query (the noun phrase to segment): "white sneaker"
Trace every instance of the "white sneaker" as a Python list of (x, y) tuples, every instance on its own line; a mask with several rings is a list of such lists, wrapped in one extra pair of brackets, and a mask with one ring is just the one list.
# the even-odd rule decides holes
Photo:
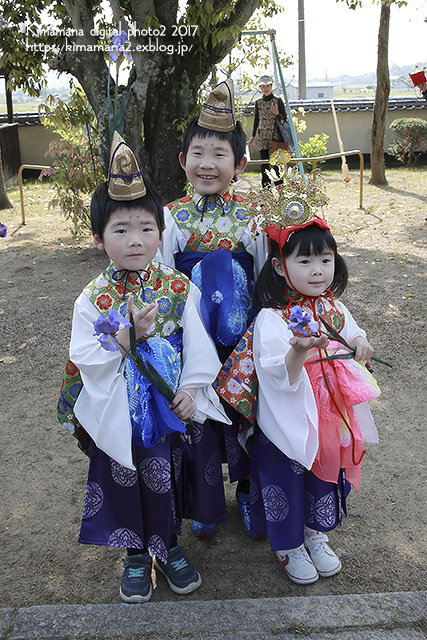
[(293, 549), (276, 551), (276, 555), (280, 563), (287, 574), (292, 581), (298, 584), (310, 584), (316, 582), (319, 577), (317, 570), (307, 553), (307, 552), (303, 544), (298, 547)]
[(339, 559), (329, 546), (328, 544), (328, 536), (321, 532), (317, 532), (313, 530), (306, 530), (306, 532), (304, 544), (308, 551), (312, 561), (320, 576), (323, 577), (329, 577), (335, 575), (342, 569), (342, 565)]

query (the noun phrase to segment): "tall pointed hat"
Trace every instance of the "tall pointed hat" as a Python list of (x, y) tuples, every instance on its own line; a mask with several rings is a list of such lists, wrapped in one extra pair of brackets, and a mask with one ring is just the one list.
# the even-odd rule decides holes
[(209, 130), (221, 132), (228, 132), (234, 130), (236, 125), (234, 101), (234, 88), (232, 79), (228, 78), (227, 80), (222, 82), (215, 87), (209, 95), (201, 110), (197, 123), (199, 126)]
[(113, 137), (110, 155), (109, 171), (108, 176), (108, 194), (112, 200), (119, 201), (131, 201), (143, 197), (146, 193), (146, 188), (143, 177), (143, 173), (134, 153), (130, 146), (124, 140), (116, 130)]

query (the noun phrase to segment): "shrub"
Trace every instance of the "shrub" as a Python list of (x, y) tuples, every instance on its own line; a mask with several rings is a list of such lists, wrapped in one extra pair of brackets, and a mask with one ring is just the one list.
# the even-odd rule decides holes
[(395, 132), (396, 139), (390, 144), (387, 150), (389, 154), (393, 156), (400, 161), (411, 166), (417, 163), (418, 159), (426, 152), (427, 146), (427, 122), (418, 118), (401, 118), (393, 121), (390, 125), (390, 129)]
[[(300, 155), (301, 158), (312, 158), (322, 156), (327, 154), (327, 141), (329, 137), (326, 133), (320, 133), (313, 136), (309, 138), (308, 142), (304, 143), (299, 141), (299, 145)], [(305, 171), (312, 171), (312, 163), (306, 162), (303, 164)], [(317, 165), (325, 161), (318, 161)]]
[(80, 236), (90, 230), (90, 196), (94, 190), (104, 178), (101, 167), (98, 149), (98, 137), (95, 117), (81, 88), (75, 87), (71, 95), (71, 99), (68, 103), (49, 95), (45, 104), (40, 105), (39, 110), (43, 125), (60, 135), (60, 141), (51, 141), (46, 155), (55, 158), (51, 166), (40, 174), (40, 179), (44, 176), (52, 177), (56, 193), (56, 197), (51, 201), (50, 206), (60, 206), (66, 219), (72, 222), (71, 234)]

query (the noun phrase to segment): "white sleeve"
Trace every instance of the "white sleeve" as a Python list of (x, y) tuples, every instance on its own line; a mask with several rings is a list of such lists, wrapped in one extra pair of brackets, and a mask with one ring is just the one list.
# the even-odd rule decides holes
[(197, 410), (193, 420), (203, 423), (207, 417), (227, 424), (231, 424), (220, 403), (217, 395), (211, 386), (216, 378), (221, 366), (214, 343), (206, 331), (200, 315), (200, 300), (201, 294), (198, 288), (190, 281), (190, 292), (185, 307), (182, 319), (183, 337), (183, 364), (179, 388), (197, 388), (198, 390), (195, 398)]
[(134, 470), (131, 451), (131, 427), (125, 378), (122, 372), (122, 356), (120, 351), (111, 352), (104, 350), (94, 334), (93, 322), (99, 317), (99, 313), (83, 292), (75, 302), (70, 347), (70, 359), (80, 370), (83, 386), (75, 404), (74, 411), (77, 418), (99, 448), (122, 465)]
[(261, 233), (254, 238), (251, 238), (251, 241), (245, 249), (254, 257), (254, 272), (255, 280), (257, 279), (263, 266), (266, 261), (268, 253), (268, 238), (265, 233)]
[(344, 327), (341, 333), (342, 337), (350, 344), (356, 337), (361, 336), (366, 338), (366, 332), (358, 326), (356, 322), (350, 312), (347, 308), (343, 303), (339, 301), (335, 301), (338, 310), (344, 313), (345, 318)]
[(286, 355), (290, 348), (289, 340), (293, 335), (280, 316), (270, 309), (263, 309), (257, 317), (254, 330), (254, 359), (259, 386), (257, 412), (258, 424), (267, 437), (288, 457), (299, 462), (309, 469), (312, 465), (318, 448), (318, 420), (316, 404), (308, 376), (304, 368), (294, 384), (290, 385), (285, 360)]
[(159, 249), (156, 255), (156, 260), (173, 268), (175, 268), (175, 254), (179, 251), (183, 251), (187, 243), (188, 239), (178, 226), (170, 212), (169, 208), (164, 206), (164, 212), (165, 228), (162, 235), (162, 241)]
[(162, 241), (160, 247), (156, 256), (156, 260), (170, 267), (175, 268), (175, 263), (174, 256), (178, 251), (177, 232), (178, 228), (167, 206), (163, 208), (164, 214), (165, 228), (162, 235)]
[(242, 236), (241, 240), (245, 247), (245, 249), (249, 254), (253, 256), (254, 262), (254, 276), (256, 281), (262, 268), (267, 258), (268, 252), (268, 238), (266, 234), (260, 231), (258, 235), (254, 238), (252, 233), (249, 231), (249, 227), (247, 227)]

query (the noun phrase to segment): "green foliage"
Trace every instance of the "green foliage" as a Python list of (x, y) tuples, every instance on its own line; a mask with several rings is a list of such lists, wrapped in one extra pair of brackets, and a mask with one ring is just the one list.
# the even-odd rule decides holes
[(393, 121), (390, 125), (390, 129), (395, 132), (396, 139), (389, 145), (387, 152), (403, 163), (405, 163), (409, 166), (416, 164), (419, 158), (426, 153), (427, 147), (427, 122), (418, 118), (401, 118)]
[(70, 102), (66, 103), (49, 95), (45, 104), (40, 105), (40, 112), (43, 125), (60, 135), (60, 140), (51, 141), (46, 155), (54, 158), (52, 165), (41, 173), (41, 177), (45, 176), (52, 177), (56, 193), (56, 197), (51, 201), (50, 206), (60, 206), (63, 214), (73, 225), (71, 230), (73, 235), (81, 235), (90, 230), (89, 198), (93, 191), (104, 178), (101, 167), (98, 151), (98, 143), (95, 116), (89, 106), (82, 88), (76, 87), (73, 91)]
[[(327, 141), (329, 137), (326, 133), (321, 133), (309, 138), (308, 142), (305, 143), (298, 141), (300, 153), (300, 157), (307, 158), (319, 157), (327, 154)], [(299, 107), (298, 109), (292, 109), (292, 120), (296, 131), (299, 135), (306, 130), (305, 111), (303, 107)], [(302, 164), (307, 172), (312, 170), (312, 163), (306, 162)], [(318, 161), (317, 165), (324, 161)]]
[(305, 114), (305, 111), (303, 107), (298, 107), (298, 109), (292, 109), (291, 111), (292, 115), (292, 119), (295, 129), (297, 133), (303, 133), (306, 129), (307, 126), (304, 118)]
[[(239, 86), (242, 90), (253, 90), (254, 84), (254, 71), (246, 71), (248, 63), (253, 70), (264, 70), (270, 68), (272, 61), (270, 43), (270, 37), (267, 32), (263, 34), (257, 33), (249, 33), (252, 31), (268, 31), (263, 18), (270, 18), (285, 10), (274, 2), (263, 0), (255, 13), (245, 26), (236, 43), (229, 55), (218, 67), (228, 77), (240, 70)], [(292, 56), (286, 56), (282, 51), (278, 51), (282, 69), (291, 66), (293, 62)]]
[[(320, 134), (316, 134), (309, 138), (308, 142), (304, 143), (299, 141), (300, 157), (305, 158), (312, 158), (322, 156), (327, 154), (327, 141), (329, 137), (326, 133), (322, 133)], [(306, 161), (303, 166), (306, 171), (311, 171), (313, 164)], [(318, 165), (324, 161), (320, 161), (316, 163)]]
[(44, 65), (64, 43), (61, 39), (52, 34), (52, 29), (47, 28), (50, 19), (53, 25), (59, 25), (62, 21), (61, 28), (71, 27), (71, 23), (61, 3), (53, 3), (49, 0), (39, 0), (35, 3), (31, 0), (23, 0), (19, 3), (15, 0), (2, 0), (0, 22), (0, 68), (5, 69), (8, 74), (7, 84), (10, 89), (22, 88), (29, 96), (37, 97), (46, 83)]
[[(363, 7), (363, 0), (335, 0), (338, 1), (345, 1), (348, 7), (353, 10)], [(407, 6), (409, 0), (378, 0), (378, 3), (385, 4), (396, 4), (400, 8), (403, 6)], [(373, 4), (376, 0), (372, 0)]]

